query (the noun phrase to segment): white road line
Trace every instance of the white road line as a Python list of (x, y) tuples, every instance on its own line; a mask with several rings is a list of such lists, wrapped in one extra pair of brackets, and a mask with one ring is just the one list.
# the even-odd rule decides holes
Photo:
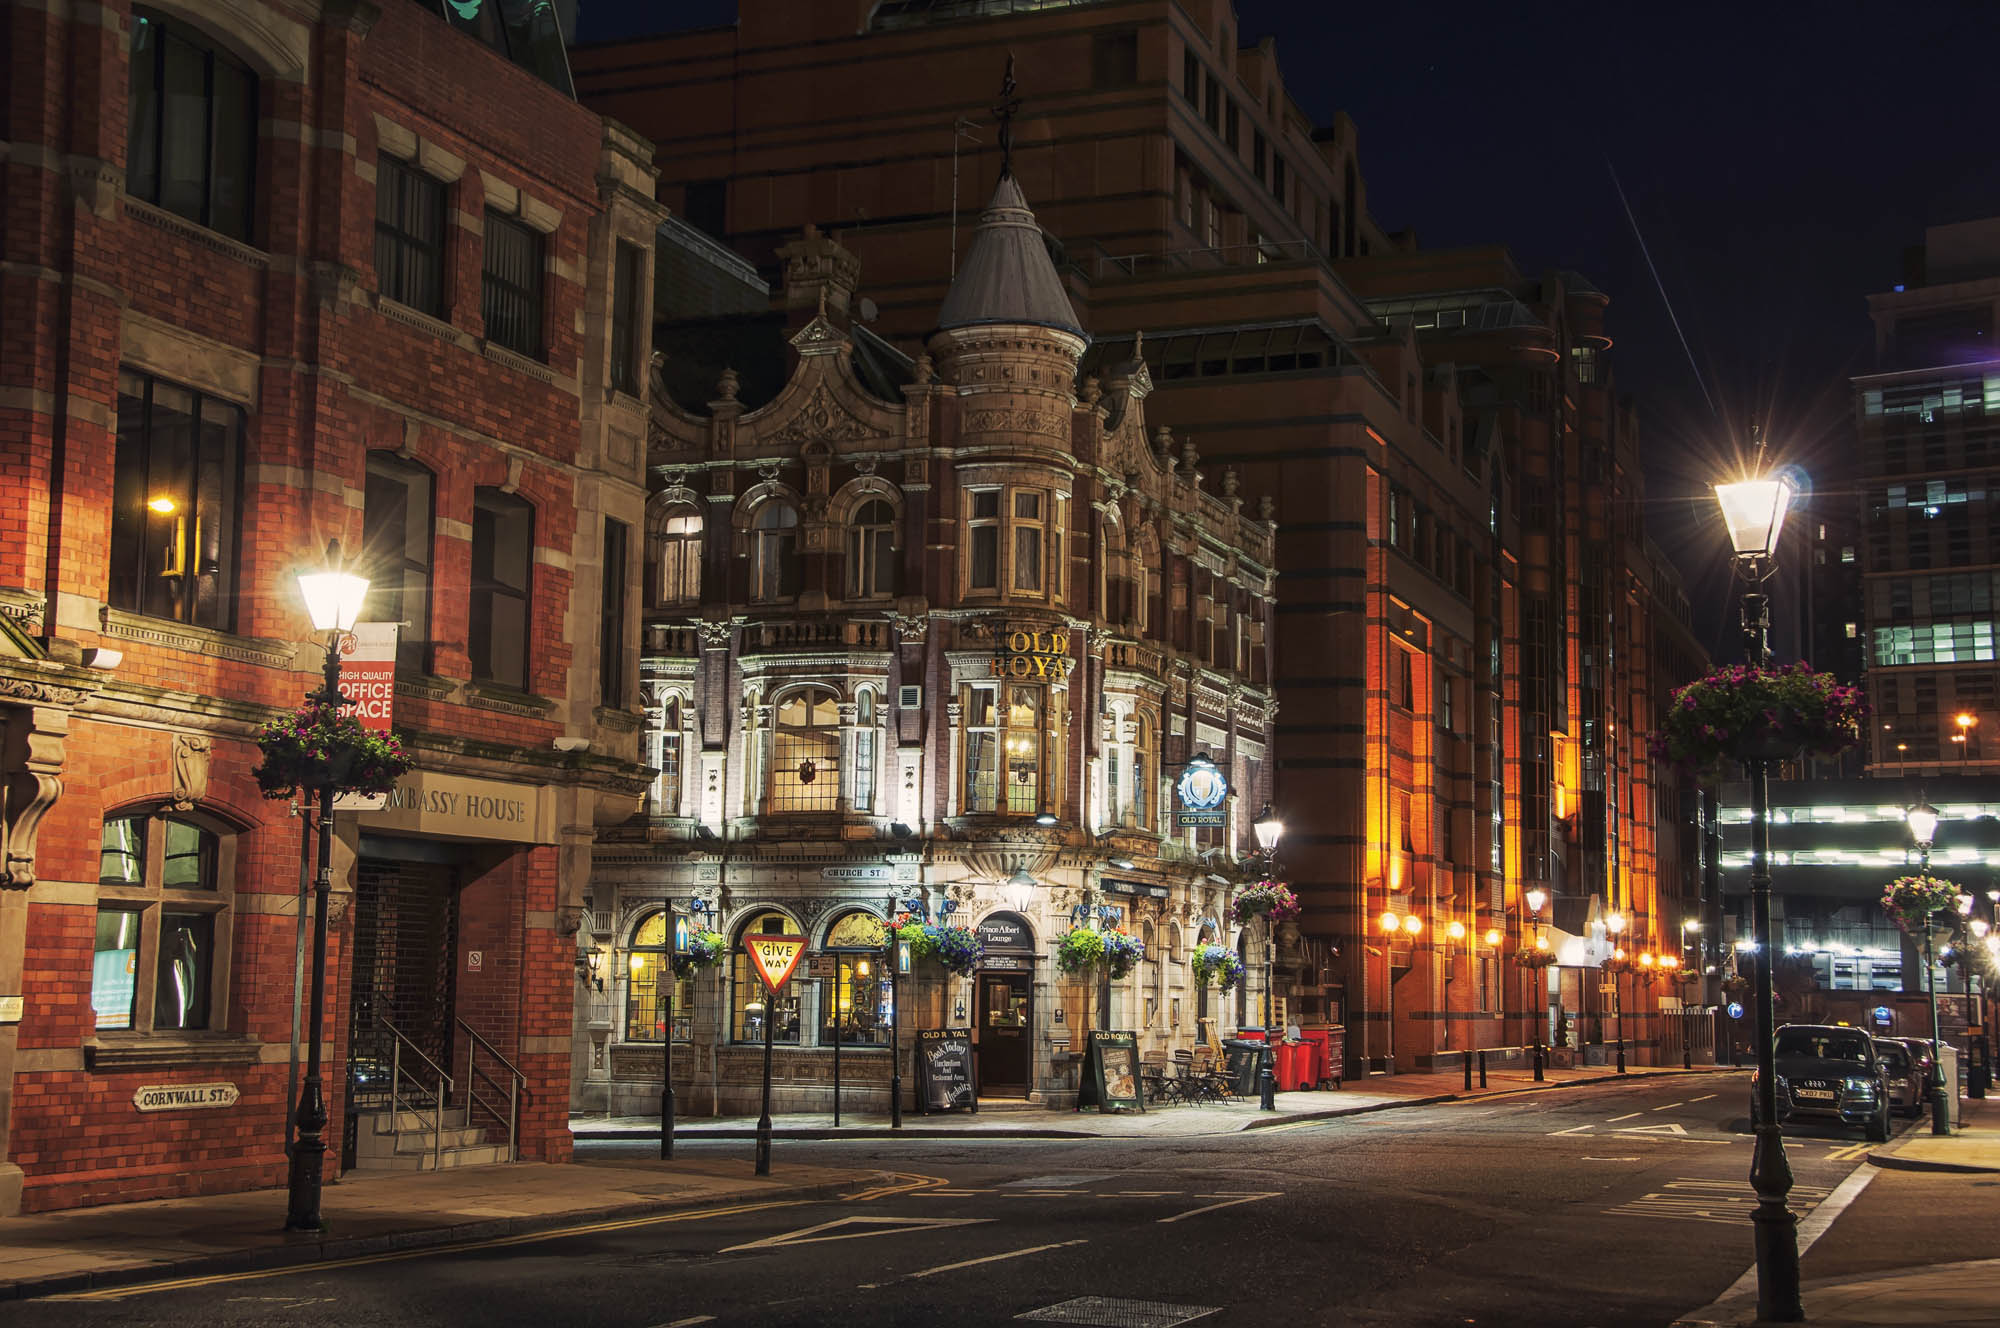
[(1595, 1128), (1590, 1124), (1585, 1124), (1550, 1133), (1547, 1137), (1556, 1137), (1581, 1133)]
[(692, 1328), (692, 1326), (715, 1321), (715, 1316), (709, 1315), (696, 1315), (655, 1326), (655, 1328)]
[(1655, 1112), (1667, 1110), (1686, 1105), (1684, 1102), (1675, 1102), (1650, 1109)]
[(1109, 1192), (1116, 1195), (1134, 1197), (1156, 1197), (1177, 1196), (1183, 1194), (1183, 1191), (1133, 1191)]
[(904, 1279), (916, 1279), (990, 1263), (1012, 1259), (1050, 1250), (1088, 1243), (1088, 1239), (1080, 1238), (1065, 1241), (1041, 1245), (928, 1268), (904, 1275)]
[(1623, 1120), (1635, 1118), (1643, 1113), (1638, 1112), (1635, 1112), (1608, 1119), (1607, 1123), (1615, 1123)]
[(1689, 1104), (1710, 1100), (1716, 1096), (1715, 1094), (1709, 1094), (1689, 1100)]
[[(1854, 1171), (1799, 1223), (1797, 1229), (1798, 1251), (1802, 1259), (1810, 1247), (1856, 1199), (1880, 1170), (1871, 1164), (1863, 1164)], [(1757, 1288), (1757, 1268), (1754, 1264), (1717, 1299), (1725, 1300), (1738, 1295), (1754, 1293)]]
[(1282, 1192), (1272, 1192), (1262, 1194), (1246, 1195), (1167, 1217), (1157, 1220), (1161, 1223), (1172, 1223), (1204, 1213), (1273, 1197), (1281, 1197)]

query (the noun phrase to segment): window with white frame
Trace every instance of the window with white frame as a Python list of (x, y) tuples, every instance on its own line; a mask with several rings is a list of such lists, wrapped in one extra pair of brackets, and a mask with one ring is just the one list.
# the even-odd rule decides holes
[(773, 709), (772, 757), (769, 775), (768, 810), (774, 813), (832, 812), (838, 809), (841, 735), (837, 701), (834, 691), (820, 686), (797, 689), (781, 697)]
[(669, 692), (664, 695), (655, 713), (649, 762), (658, 770), (651, 790), (654, 816), (672, 817), (682, 815), (684, 745), (683, 722), (684, 700), (680, 693)]
[(878, 499), (866, 503), (856, 512), (848, 532), (848, 587), (851, 598), (885, 598), (895, 594), (895, 511), (889, 503)]
[(997, 687), (981, 685), (967, 688), (962, 703), (965, 740), (963, 810), (969, 813), (995, 812), (998, 808), (998, 755), (1000, 735)]
[(856, 694), (855, 712), (853, 810), (870, 814), (875, 810), (877, 775), (876, 694), (872, 689), (864, 688)]
[(1035, 815), (1048, 808), (1051, 792), (1045, 785), (1045, 689), (1032, 685), (977, 684), (966, 687), (961, 695), (965, 758), (963, 810), (969, 813)]
[(658, 607), (692, 604), (699, 601), (703, 530), (703, 518), (698, 509), (681, 504), (667, 509), (654, 519), (650, 533), (648, 557), (652, 579), (651, 602)]
[(972, 590), (997, 589), (999, 585), (1000, 514), (1001, 492), (997, 489), (971, 490), (968, 526), (968, 546), (970, 551), (969, 586)]
[(1013, 591), (1040, 594), (1043, 589), (1043, 558), (1046, 535), (1044, 510), (1046, 498), (1041, 490), (1018, 490), (1013, 493), (1012, 587)]
[(1149, 782), (1154, 766), (1151, 749), (1152, 729), (1144, 715), (1135, 718), (1131, 762), (1131, 801), (1132, 823), (1140, 828), (1149, 828), (1152, 824)]
[(753, 519), (752, 576), (752, 597), (757, 601), (770, 602), (792, 599), (798, 594), (800, 578), (798, 552), (798, 511), (787, 503), (773, 501), (760, 506)]
[(969, 553), (966, 568), (966, 588), (971, 591), (993, 591), (1042, 599), (1061, 596), (1063, 583), (1062, 552), (1067, 520), (1067, 497), (1041, 487), (1010, 487), (968, 489), (965, 541)]
[(1027, 686), (1007, 686), (1002, 715), (1005, 726), (1003, 745), (1007, 773), (1005, 811), (1012, 814), (1033, 815), (1043, 809), (1043, 744), (1042, 717), (1044, 694), (1042, 688)]

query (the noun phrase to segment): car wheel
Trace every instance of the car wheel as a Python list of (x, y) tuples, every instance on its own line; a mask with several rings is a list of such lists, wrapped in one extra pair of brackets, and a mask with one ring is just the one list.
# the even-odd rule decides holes
[(1890, 1113), (1886, 1102), (1876, 1115), (1869, 1120), (1866, 1126), (1866, 1139), (1870, 1142), (1879, 1143), (1888, 1141), (1890, 1130)]

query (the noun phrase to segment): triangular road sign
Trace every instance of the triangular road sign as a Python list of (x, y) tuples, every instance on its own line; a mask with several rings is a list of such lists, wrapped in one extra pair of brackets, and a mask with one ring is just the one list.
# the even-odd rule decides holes
[(1634, 1133), (1665, 1134), (1677, 1136), (1684, 1136), (1688, 1133), (1681, 1125), (1673, 1123), (1666, 1123), (1657, 1125), (1638, 1127), (1623, 1127), (1614, 1132), (1621, 1133)]
[(844, 1218), (795, 1231), (767, 1237), (719, 1251), (725, 1253), (743, 1250), (833, 1241), (992, 1222), (992, 1218), (925, 1218), (871, 1216)]
[(750, 933), (744, 938), (745, 949), (764, 984), (774, 993), (790, 978), (805, 952), (807, 941), (803, 936)]

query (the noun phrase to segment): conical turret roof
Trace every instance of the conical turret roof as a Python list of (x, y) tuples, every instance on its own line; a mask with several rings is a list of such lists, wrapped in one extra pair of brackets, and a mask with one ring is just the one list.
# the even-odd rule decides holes
[(973, 241), (939, 311), (939, 331), (994, 324), (1023, 324), (1054, 328), (1082, 336), (1083, 332), (1043, 240), (1043, 234), (1014, 177), (1003, 173), (976, 229)]

